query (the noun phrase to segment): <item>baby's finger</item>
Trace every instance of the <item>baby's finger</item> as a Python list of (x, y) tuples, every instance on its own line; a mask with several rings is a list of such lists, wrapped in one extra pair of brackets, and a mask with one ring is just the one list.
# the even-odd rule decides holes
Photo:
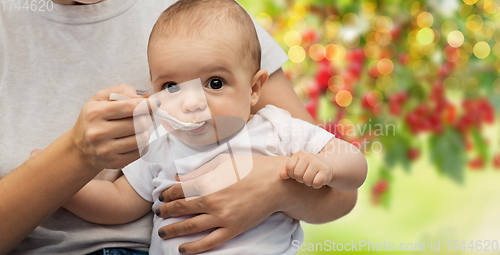
[(284, 179), (288, 179), (291, 177), (289, 176), (288, 175), (288, 174), (286, 170), (286, 168), (284, 168), (280, 171), (279, 175), (281, 179), (286, 180)]
[(309, 163), (308, 167), (305, 172), (303, 176), (303, 183), (307, 185), (308, 186), (312, 186), (313, 181), (315, 177), (318, 173), (318, 168), (314, 167), (314, 165), (310, 164)]
[(298, 156), (294, 155), (293, 156), (289, 158), (286, 164), (286, 171), (289, 178), (295, 179), (294, 175), (294, 171), (298, 160)]
[(23, 162), (26, 162), (37, 155), (38, 153), (42, 151), (43, 150), (37, 149), (31, 151), (30, 156)]
[(318, 189), (322, 187), (323, 186), (328, 184), (327, 178), (327, 174), (323, 172), (318, 172), (314, 178), (312, 183), (312, 187), (316, 189)]
[(303, 183), (303, 176), (309, 164), (309, 162), (303, 158), (299, 157), (298, 161), (296, 165), (293, 173), (295, 178), (299, 183)]
[(30, 158), (32, 158), (36, 156), (36, 155), (42, 151), (41, 149), (35, 149), (33, 150), (32, 150), (30, 154)]

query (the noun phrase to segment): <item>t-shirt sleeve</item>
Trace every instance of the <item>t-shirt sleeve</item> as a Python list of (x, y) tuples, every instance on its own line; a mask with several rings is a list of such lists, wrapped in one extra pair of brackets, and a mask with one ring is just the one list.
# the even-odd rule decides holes
[(144, 199), (150, 202), (154, 202), (152, 195), (154, 188), (152, 180), (154, 179), (152, 168), (155, 165), (140, 159), (133, 162), (122, 169), (122, 171), (130, 184), (139, 195)]
[(288, 60), (288, 56), (285, 52), (281, 47), (264, 28), (262, 28), (258, 22), (252, 17), (251, 18), (254, 23), (255, 27), (261, 46), (261, 68), (267, 70), (270, 75), (279, 69)]
[(319, 153), (324, 146), (335, 136), (329, 132), (317, 126), (303, 120), (291, 117), (290, 113), (283, 109), (270, 105), (268, 105), (259, 112), (272, 123), (279, 137), (281, 150), (289, 157), (299, 151), (306, 151), (312, 153)]

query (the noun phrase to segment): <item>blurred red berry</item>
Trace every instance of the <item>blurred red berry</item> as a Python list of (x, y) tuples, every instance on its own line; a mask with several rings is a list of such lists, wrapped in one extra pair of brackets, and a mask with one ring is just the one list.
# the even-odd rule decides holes
[(440, 123), (438, 123), (434, 125), (433, 124), (432, 129), (433, 133), (437, 134), (441, 134), (444, 130), (444, 126)]
[(415, 112), (411, 112), (406, 116), (406, 120), (407, 124), (411, 127), (412, 126), (416, 126), (418, 124), (419, 118)]
[(316, 119), (317, 115), (318, 101), (313, 99), (314, 100), (310, 100), (305, 106), (306, 109), (313, 118)]
[(480, 156), (469, 161), (469, 167), (474, 170), (478, 170), (484, 168), (484, 161)]
[(389, 105), (389, 109), (391, 114), (397, 116), (399, 116), (401, 112), (401, 107), (399, 103), (395, 102), (390, 102)]
[(346, 60), (355, 62), (362, 63), (365, 59), (365, 54), (363, 49), (356, 49), (351, 51), (350, 51), (346, 53)]
[(371, 103), (370, 105), (368, 94), (365, 94), (362, 99), (362, 107), (366, 109), (368, 109), (372, 108)]
[(450, 104), (445, 108), (444, 118), (445, 122), (449, 124), (451, 124), (455, 122), (456, 120), (456, 108), (454, 105)]
[(438, 112), (434, 112), (430, 115), (429, 119), (431, 123), (432, 126), (434, 126), (441, 123), (441, 114)]
[(407, 153), (407, 156), (409, 160), (413, 161), (417, 159), (420, 155), (420, 151), (416, 148), (410, 148)]
[(407, 66), (409, 63), (411, 59), (409, 54), (405, 53), (401, 53), (403, 54), (400, 54), (398, 60), (399, 58), (399, 62), (404, 66)]
[(416, 114), (420, 117), (422, 117), (426, 115), (429, 109), (429, 107), (427, 105), (423, 104), (421, 105), (419, 105), (416, 110)]
[(342, 77), (344, 81), (345, 85), (345, 86), (350, 87), (354, 85), (359, 79), (359, 76), (357, 76), (354, 74), (350, 72), (345, 72)]
[(387, 181), (382, 179), (382, 180), (377, 181), (373, 188), (374, 193), (376, 193), (380, 194), (388, 190), (389, 185)]
[(309, 97), (313, 100), (317, 99), (319, 96), (321, 92), (319, 87), (317, 83), (310, 83), (308, 87)]
[(355, 139), (350, 142), (350, 143), (359, 149), (361, 149), (361, 144), (360, 140)]
[(316, 42), (318, 38), (317, 32), (315, 30), (311, 29), (308, 29), (302, 33), (302, 38), (303, 44), (308, 45), (308, 44), (312, 44)]
[(371, 111), (373, 115), (377, 116), (381, 116), (383, 108), (382, 109), (382, 105), (377, 105), (379, 106), (375, 106), (371, 108)]
[(393, 39), (397, 39), (401, 34), (401, 29), (398, 27), (394, 26), (390, 31), (390, 33)]
[(380, 75), (380, 73), (377, 68), (377, 66), (374, 66), (370, 68), (369, 69), (368, 71), (371, 77), (376, 78)]
[(330, 123), (326, 123), (323, 127), (323, 125), (319, 125), (322, 127), (327, 131), (337, 136), (336, 130), (335, 126), (336, 127), (335, 123), (331, 122)]
[(328, 82), (331, 76), (330, 75), (328, 71), (328, 65), (324, 65), (320, 64), (319, 69), (316, 75), (316, 81), (319, 86), (319, 89), (320, 87), (321, 91), (325, 91), (328, 87)]
[(408, 99), (408, 93), (405, 91), (403, 91), (399, 93), (398, 96), (398, 101), (399, 103), (403, 103), (407, 101)]
[(490, 105), (487, 98), (483, 98), (478, 102), (479, 106), (478, 107), (482, 118), (486, 123), (491, 124), (494, 122), (494, 111), (493, 106)]
[(464, 143), (465, 141), (465, 147), (466, 151), (471, 151), (473, 148), (474, 147), (472, 142), (469, 136), (467, 134), (465, 137)]
[(363, 63), (359, 62), (353, 61), (349, 66), (348, 71), (354, 75), (354, 76), (359, 78), (361, 74), (363, 65), (361, 64)]
[(401, 104), (407, 101), (408, 97), (407, 93), (405, 91), (401, 91), (401, 92), (396, 93), (392, 95), (389, 97), (389, 101), (394, 102), (400, 104)]
[(420, 131), (419, 127), (415, 126), (410, 126), (410, 132), (414, 135), (418, 135), (416, 134), (420, 133), (421, 129)]
[(469, 123), (466, 118), (463, 117), (457, 122), (456, 127), (457, 128), (459, 132), (464, 133), (468, 130), (469, 124)]
[(424, 119), (420, 124), (421, 129), (425, 131), (428, 131), (432, 129), (432, 124), (430, 120), (428, 119)]
[(496, 169), (500, 169), (500, 153), (497, 153), (493, 158), (493, 167)]

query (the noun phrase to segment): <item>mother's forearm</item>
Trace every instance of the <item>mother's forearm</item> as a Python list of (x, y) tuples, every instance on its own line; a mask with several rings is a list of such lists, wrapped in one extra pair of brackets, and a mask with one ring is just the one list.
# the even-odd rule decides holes
[(0, 226), (0, 254), (6, 253), (15, 246), (43, 221), (98, 173), (98, 171), (89, 171), (74, 147), (70, 146), (69, 136), (65, 134), (36, 156), (22, 165), (0, 180), (0, 218), (2, 222)]
[(292, 218), (310, 223), (324, 223), (336, 220), (349, 213), (355, 206), (357, 198), (357, 190), (346, 192), (341, 192), (327, 186), (325, 186), (320, 189), (316, 189), (297, 182), (294, 180), (290, 179), (288, 180), (284, 180), (285, 184), (283, 186), (286, 191), (286, 195), (283, 200), (284, 207), (283, 205), (282, 211), (287, 215)]

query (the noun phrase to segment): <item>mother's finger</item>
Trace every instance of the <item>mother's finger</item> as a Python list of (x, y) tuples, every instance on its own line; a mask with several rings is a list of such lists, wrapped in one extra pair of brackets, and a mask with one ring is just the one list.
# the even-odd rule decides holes
[(134, 99), (115, 101), (105, 101), (93, 102), (92, 108), (89, 107), (88, 111), (93, 111), (90, 113), (95, 113), (95, 115), (107, 120), (113, 120), (126, 118), (140, 115), (145, 114), (149, 114), (157, 110), (161, 103), (158, 99), (150, 98), (146, 99), (142, 98), (132, 98)]
[(181, 184), (175, 184), (161, 193), (159, 197), (159, 200), (163, 202), (168, 202), (184, 198), (184, 195), (183, 190)]
[(101, 125), (101, 132), (106, 133), (110, 133), (112, 136), (112, 138), (119, 138), (126, 137), (141, 133), (148, 131), (151, 127), (153, 123), (150, 115), (142, 115), (140, 116), (136, 116), (133, 118), (127, 118), (109, 121), (103, 122)]
[(195, 179), (184, 182), (181, 183), (182, 188), (184, 196), (186, 200), (191, 200), (199, 197), (208, 195), (228, 187), (238, 182), (238, 179), (236, 173), (238, 169), (234, 166), (232, 161), (230, 160), (224, 162), (216, 167), (216, 168), (202, 175)]
[(236, 234), (228, 228), (218, 228), (206, 236), (201, 239), (197, 241), (185, 243), (179, 246), (179, 252), (185, 254), (191, 254), (200, 253), (209, 250), (222, 244), (233, 238)]
[(168, 239), (181, 236), (185, 236), (185, 235), (198, 233), (212, 228), (218, 227), (215, 222), (210, 215), (206, 214), (202, 214), (179, 222), (178, 222), (164, 226), (159, 229), (158, 234), (162, 239)]
[(187, 201), (183, 199), (180, 199), (160, 205), (155, 211), (156, 215), (163, 218), (169, 218), (176, 217), (184, 215), (189, 215), (193, 214), (206, 213), (206, 207), (203, 206), (203, 198), (197, 198), (199, 199)]
[(109, 99), (109, 95), (112, 93), (117, 93), (128, 97), (131, 98), (141, 97), (146, 98), (150, 96), (150, 94), (148, 91), (144, 91), (138, 90), (127, 84), (123, 83), (104, 89), (100, 90), (92, 99), (92, 100), (97, 101), (108, 101)]
[(138, 148), (142, 149), (148, 145), (150, 137), (150, 133), (147, 131), (142, 133), (138, 134), (120, 138), (115, 140), (111, 142), (113, 144), (108, 147), (112, 148), (113, 152), (117, 153), (121, 153), (121, 154), (130, 152), (138, 149)]
[(122, 168), (127, 165), (140, 158), (140, 154), (138, 149), (124, 153), (109, 153), (106, 155), (102, 155), (96, 151), (96, 155), (100, 157), (105, 157), (106, 159), (105, 165), (106, 167), (104, 168), (114, 169), (118, 169)]

